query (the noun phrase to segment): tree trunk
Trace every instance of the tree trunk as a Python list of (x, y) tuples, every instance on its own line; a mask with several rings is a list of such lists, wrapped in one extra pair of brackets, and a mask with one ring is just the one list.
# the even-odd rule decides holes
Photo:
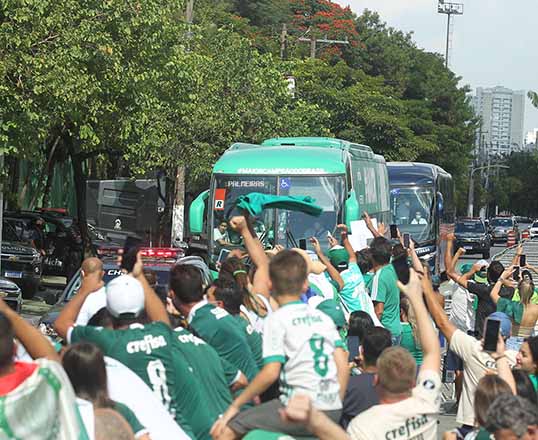
[(83, 250), (84, 256), (91, 255), (91, 245), (88, 232), (86, 214), (86, 177), (83, 168), (83, 157), (75, 148), (74, 144), (76, 141), (70, 137), (68, 142), (68, 149), (70, 156), (72, 165), (76, 199), (78, 224), (83, 244)]
[[(47, 162), (41, 172), (38, 180), (36, 190), (35, 188), (35, 193), (30, 203), (30, 208), (33, 209), (38, 199), (41, 187), (41, 183), (45, 177), (45, 175), (49, 176), (53, 170), (54, 164), (54, 155), (61, 138), (60, 136), (57, 136), (52, 145), (50, 151), (48, 155)], [(43, 201), (43, 207), (45, 204)], [(48, 184), (48, 177), (47, 182)]]
[(15, 195), (18, 194), (19, 184), (19, 161), (17, 157), (11, 156), (6, 156), (5, 160), (7, 164), (8, 172), (8, 182), (6, 186), (7, 191), (4, 191), (10, 195), (7, 198), (4, 194), (5, 201), (7, 204), (7, 210), (14, 210), (18, 208), (16, 205), (17, 200)]

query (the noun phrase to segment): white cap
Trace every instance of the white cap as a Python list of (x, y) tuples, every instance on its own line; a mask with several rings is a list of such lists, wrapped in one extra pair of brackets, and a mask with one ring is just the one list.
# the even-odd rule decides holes
[(130, 275), (121, 275), (109, 282), (106, 286), (106, 307), (112, 316), (117, 317), (128, 314), (137, 317), (144, 309), (145, 298), (143, 288), (140, 282)]
[(489, 264), (487, 260), (483, 259), (482, 259), (480, 260), (476, 263), (476, 264), (480, 266), (480, 267), (489, 266)]

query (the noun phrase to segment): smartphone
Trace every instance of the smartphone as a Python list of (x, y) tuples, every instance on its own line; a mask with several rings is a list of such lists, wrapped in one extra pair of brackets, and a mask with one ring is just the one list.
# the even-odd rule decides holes
[(224, 248), (220, 250), (219, 256), (217, 262), (218, 265), (222, 264), (227, 258), (231, 251), (228, 249), (224, 249)]
[(410, 269), (406, 254), (402, 256), (397, 258), (392, 261), (392, 264), (394, 268), (398, 278), (401, 283), (406, 284), (409, 282), (410, 274)]
[(516, 281), (518, 281), (520, 277), (520, 269), (519, 267), (515, 267), (512, 274), (512, 278)]
[(131, 236), (127, 236), (126, 241), (125, 239), (122, 255), (121, 268), (126, 270), (128, 272), (132, 272), (137, 259), (137, 255), (139, 251), (142, 242), (139, 238)]
[(484, 334), (484, 342), (483, 347), (484, 351), (489, 352), (495, 352), (497, 347), (498, 337), (500, 329), (500, 321), (495, 319), (490, 319), (486, 319)]
[(520, 265), (520, 267), (525, 267), (526, 265), (526, 256), (527, 255), (524, 254), (520, 255), (520, 261), (519, 259)]
[(299, 248), (303, 250), (306, 250), (307, 248), (307, 244), (306, 239), (299, 239)]
[(396, 224), (391, 224), (390, 227), (390, 231), (391, 239), (395, 239), (398, 238), (398, 228)]
[(408, 233), (404, 233), (403, 236), (404, 247), (407, 249), (409, 248), (410, 244), (410, 234)]

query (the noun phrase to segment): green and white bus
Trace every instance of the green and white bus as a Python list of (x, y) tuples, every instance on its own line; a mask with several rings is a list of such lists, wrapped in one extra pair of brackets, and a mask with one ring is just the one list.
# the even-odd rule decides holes
[(223, 224), (234, 214), (233, 209), (237, 197), (254, 192), (276, 195), (297, 196), (311, 196), (317, 205), (324, 209), (320, 217), (314, 217), (301, 212), (273, 209), (266, 210), (255, 221), (255, 230), (267, 248), (279, 244), (290, 248), (301, 240), (316, 236), (325, 247), (328, 233), (333, 234), (338, 223), (345, 223), (349, 226), (352, 221), (360, 219), (363, 211), (367, 211), (374, 218), (387, 223), (390, 219), (390, 203), (388, 177), (385, 159), (381, 156), (374, 154), (370, 147), (334, 138), (298, 137), (266, 139), (261, 145), (238, 143), (232, 145), (215, 164), (212, 171), (210, 188), (199, 195), (190, 206), (189, 221), (191, 236), (191, 246), (205, 248), (214, 260), (223, 247), (238, 247), (242, 244)]

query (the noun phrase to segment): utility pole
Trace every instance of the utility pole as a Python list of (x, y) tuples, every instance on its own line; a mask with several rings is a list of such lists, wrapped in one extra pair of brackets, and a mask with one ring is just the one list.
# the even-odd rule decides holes
[(347, 38), (344, 40), (339, 40), (329, 39), (326, 37), (321, 39), (317, 39), (314, 37), (308, 38), (304, 37), (300, 37), (297, 41), (304, 42), (308, 42), (310, 45), (310, 58), (314, 59), (316, 58), (317, 48), (318, 43), (325, 44), (333, 44), (348, 45), (350, 44)]
[(451, 21), (452, 15), (463, 15), (464, 9), (464, 5), (461, 3), (448, 3), (443, 0), (439, 0), (438, 7), (438, 13), (445, 14), (447, 15), (447, 29), (446, 42), (445, 63), (445, 67), (449, 67), (449, 59), (452, 37), (453, 33), (451, 27), (452, 22)]
[[(185, 183), (186, 167), (181, 164), (177, 166), (175, 175), (174, 204), (172, 208), (171, 246), (178, 246), (183, 241), (185, 234), (185, 228), (184, 224), (185, 216)], [(191, 29), (193, 21), (194, 11), (194, 0), (187, 0), (186, 4), (185, 19), (188, 26), (188, 30), (186, 38), (190, 41), (191, 35)], [(190, 43), (188, 43), (187, 46), (190, 52)]]
[(505, 165), (497, 164), (488, 165), (477, 167), (471, 166), (470, 173), (469, 187), (468, 198), (468, 217), (473, 217), (474, 211), (474, 173), (481, 170), (494, 168), (501, 169), (508, 169), (509, 167)]

